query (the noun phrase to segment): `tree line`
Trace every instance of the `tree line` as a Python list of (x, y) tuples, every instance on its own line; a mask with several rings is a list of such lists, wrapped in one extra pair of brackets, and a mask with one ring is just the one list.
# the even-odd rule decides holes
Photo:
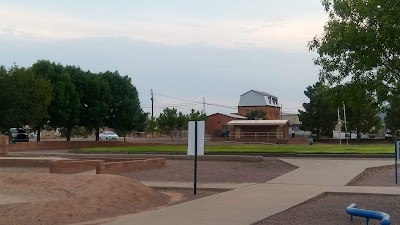
[(60, 129), (69, 142), (73, 132), (92, 134), (94, 130), (98, 142), (100, 128), (109, 127), (125, 137), (128, 132), (135, 131), (143, 131), (158, 132), (169, 134), (173, 131), (187, 129), (188, 120), (206, 120), (206, 115), (193, 109), (188, 115), (178, 111), (174, 108), (165, 108), (158, 118), (150, 118), (149, 114), (144, 112), (140, 106), (137, 88), (132, 84), (132, 80), (127, 75), (123, 76), (117, 71), (113, 72), (109, 71), (97, 73), (83, 70), (79, 67), (52, 62), (45, 60), (40, 60), (27, 68), (15, 65), (10, 68), (0, 65), (0, 129), (6, 131), (14, 127), (21, 127), (28, 125), (37, 132), (37, 140), (40, 141), (40, 131), (44, 129)]
[(61, 64), (44, 60), (39, 60), (31, 66), (26, 68), (15, 65), (8, 69), (4, 65), (0, 67), (0, 115), (0, 128), (4, 130), (14, 127), (20, 127), (27, 125), (38, 131), (38, 141), (40, 141), (40, 131), (45, 128), (62, 128), (68, 141), (70, 140), (72, 129), (78, 126), (84, 127), (89, 131), (96, 130), (96, 140), (99, 140), (99, 131), (101, 127), (108, 127), (124, 134), (128, 131), (145, 129), (147, 114), (141, 109), (137, 90), (129, 77), (120, 75), (118, 71), (113, 72), (109, 71), (97, 73), (82, 70), (80, 67)]
[(187, 114), (180, 112), (175, 108), (170, 108), (166, 107), (160, 114), (158, 118), (150, 118), (148, 125), (148, 131), (153, 132), (157, 131), (158, 132), (170, 135), (173, 141), (173, 131), (177, 131), (188, 130), (188, 121), (205, 121), (207, 117), (203, 112), (197, 111), (191, 108), (191, 112)]
[(346, 116), (347, 126), (348, 132), (352, 131), (356, 131), (358, 141), (363, 133), (375, 134), (382, 126), (379, 115), (382, 109), (380, 105), (371, 93), (366, 90), (363, 84), (359, 83), (351, 83), (330, 87), (322, 82), (318, 82), (312, 86), (307, 87), (305, 94), (309, 99), (309, 103), (304, 103), (302, 107), (306, 110), (299, 110), (299, 119), (302, 123), (302, 129), (310, 131), (315, 134), (317, 139), (321, 136), (331, 136), (333, 130), (340, 117), (341, 128), (344, 132), (344, 116)]
[(301, 120), (305, 129), (309, 130), (319, 135), (325, 135), (331, 132), (337, 120), (337, 108), (345, 104), (349, 130), (355, 130), (358, 134), (362, 132), (370, 132), (372, 128), (379, 128), (379, 121), (378, 114), (386, 111), (385, 127), (394, 130), (400, 129), (400, 76), (400, 36), (396, 34), (400, 31), (400, 2), (396, 1), (374, 0), (359, 0), (349, 1), (321, 0), (323, 7), (329, 19), (324, 28), (324, 33), (310, 41), (308, 46), (310, 50), (316, 52), (317, 56), (314, 60), (314, 64), (320, 67), (319, 82), (307, 88), (305, 94), (311, 101), (302, 105), (306, 111), (299, 111)]

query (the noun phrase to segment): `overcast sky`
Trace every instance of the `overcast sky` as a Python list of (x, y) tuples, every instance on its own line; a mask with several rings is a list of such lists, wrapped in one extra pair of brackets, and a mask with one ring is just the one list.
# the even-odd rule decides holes
[[(66, 0), (62, 1), (44, 0), (1, 0), (0, 5), (0, 64), (8, 67), (15, 63), (20, 66), (29, 66), (41, 59), (79, 66), (83, 69), (98, 72), (109, 70), (118, 70), (121, 74), (130, 76), (140, 95), (141, 104), (145, 111), (150, 112), (150, 89), (155, 90), (155, 112), (157, 116), (164, 106), (175, 106), (178, 110), (187, 112), (192, 108), (201, 110), (203, 97), (207, 103), (218, 104), (226, 107), (206, 106), (206, 114), (221, 112), (227, 113), (235, 112), (241, 94), (253, 89), (276, 95), (285, 113), (295, 112), (307, 99), (303, 93), (306, 87), (317, 81), (319, 68), (313, 65), (312, 60), (316, 55), (308, 51), (307, 44), (314, 36), (322, 34), (327, 17), (319, 0), (254, 0), (250, 1), (236, 0), (170, 0), (166, 1), (156, 0), (139, 1), (135, 0), (115, 0), (111, 1), (99, 0)], [(177, 99), (186, 99), (191, 101), (182, 101)]]

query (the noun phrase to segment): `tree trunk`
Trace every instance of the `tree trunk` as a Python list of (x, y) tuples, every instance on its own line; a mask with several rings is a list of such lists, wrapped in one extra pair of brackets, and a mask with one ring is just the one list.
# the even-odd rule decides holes
[(172, 142), (174, 139), (173, 134), (173, 130), (170, 131), (171, 138)]
[(41, 140), (41, 128), (37, 128), (36, 132), (37, 130), (37, 142), (40, 142)]
[(71, 136), (72, 128), (67, 128), (67, 134), (66, 132), (67, 141), (70, 141), (71, 140)]
[(95, 141), (99, 141), (100, 140), (99, 137), (100, 132), (100, 128), (98, 128), (100, 127), (96, 128), (95, 134), (96, 138), (95, 136)]
[(126, 132), (124, 132), (124, 142), (126, 142)]
[(361, 141), (360, 131), (361, 130), (357, 129), (357, 143), (360, 143)]

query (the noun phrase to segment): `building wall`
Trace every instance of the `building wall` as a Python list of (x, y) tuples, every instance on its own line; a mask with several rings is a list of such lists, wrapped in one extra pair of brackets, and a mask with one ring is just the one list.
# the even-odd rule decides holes
[(285, 125), (283, 126), (279, 126), (277, 129), (278, 132), (282, 132), (283, 134), (283, 138), (289, 138), (289, 126)]
[(205, 133), (211, 135), (213, 135), (216, 130), (221, 131), (223, 126), (227, 126), (227, 123), (233, 120), (237, 120), (237, 119), (224, 115), (219, 114), (215, 114), (207, 117), (207, 119), (205, 123)]
[(256, 110), (261, 110), (265, 112), (266, 113), (266, 117), (263, 119), (270, 120), (281, 120), (281, 109), (280, 107), (264, 106), (249, 106), (251, 107), (245, 106), (240, 106), (239, 105), (238, 110), (239, 115), (244, 116), (246, 116), (247, 113)]
[(282, 115), (282, 119), (285, 120), (289, 120), (290, 124), (301, 124), (301, 121), (299, 119), (299, 115), (297, 114), (285, 114), (287, 115)]
[[(239, 138), (241, 137), (240, 133), (253, 132), (261, 133), (264, 132), (282, 132), (282, 137), (279, 138), (289, 138), (289, 127), (288, 125), (274, 126), (243, 126), (237, 125), (239, 126), (232, 126), (234, 127), (233, 129), (235, 133), (235, 138)], [(275, 134), (271, 133), (271, 138), (278, 138), (273, 136)], [(246, 134), (250, 135), (254, 135), (250, 133), (248, 133)]]
[(277, 130), (278, 126), (241, 126), (241, 132), (280, 132), (278, 131)]

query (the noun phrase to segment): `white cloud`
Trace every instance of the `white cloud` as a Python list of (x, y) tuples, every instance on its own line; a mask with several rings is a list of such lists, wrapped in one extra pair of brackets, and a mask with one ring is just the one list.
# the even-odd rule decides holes
[(225, 20), (221, 19), (194, 21), (190, 18), (175, 19), (173, 21), (163, 18), (143, 21), (121, 21), (117, 24), (104, 21), (95, 21), (59, 15), (46, 11), (32, 11), (25, 9), (0, 7), (0, 16), (2, 22), (0, 26), (0, 36), (32, 38), (43, 40), (76, 39), (99, 37), (125, 37), (137, 40), (159, 43), (169, 45), (202, 45), (229, 48), (252, 47), (279, 48), (288, 50), (299, 49), (305, 49), (308, 41), (318, 34), (322, 33), (326, 17), (321, 14), (299, 18), (291, 17), (251, 20)]

